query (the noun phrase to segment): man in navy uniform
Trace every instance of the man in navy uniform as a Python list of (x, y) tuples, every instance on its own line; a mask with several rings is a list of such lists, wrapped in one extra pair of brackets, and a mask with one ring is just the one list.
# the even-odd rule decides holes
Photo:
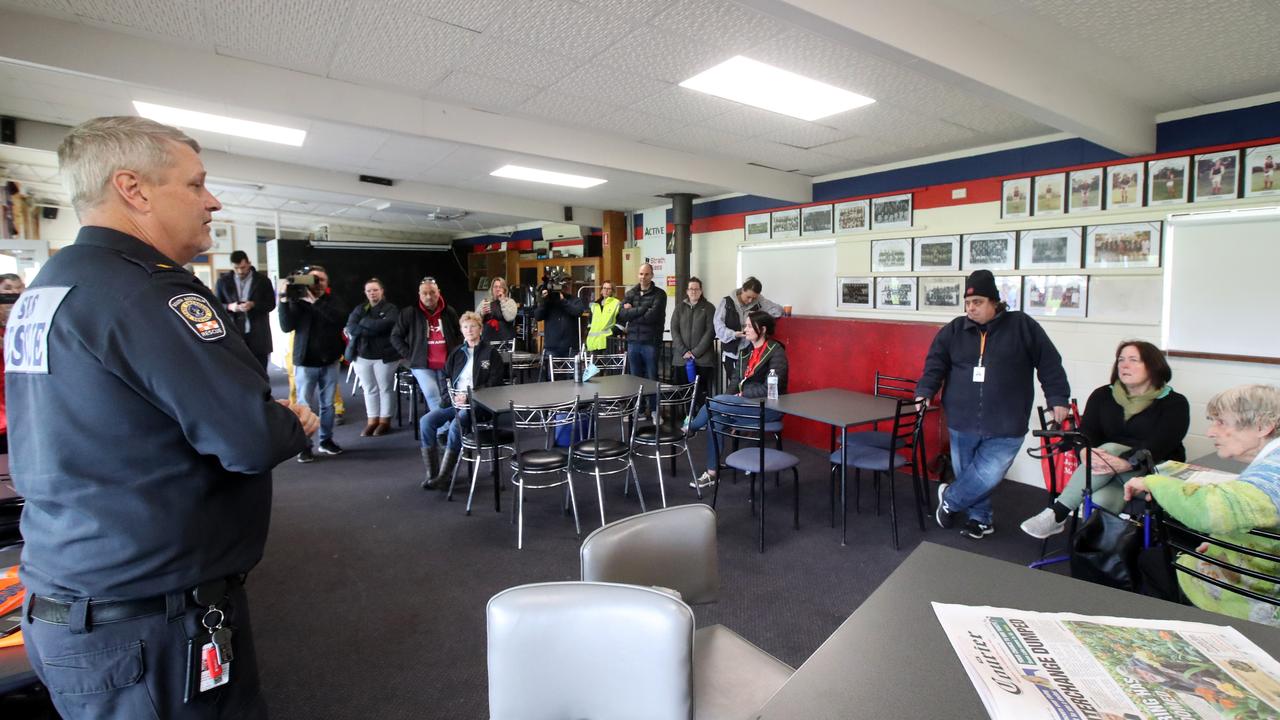
[(22, 626), (29, 658), (63, 718), (265, 718), (266, 709), (260, 694), (243, 579), (262, 556), (269, 521), (272, 467), (304, 448), (319, 422), (307, 409), (272, 399), (265, 372), (215, 296), (182, 266), (211, 246), (208, 223), (220, 204), (207, 190), (198, 144), (176, 129), (133, 116), (92, 119), (69, 132), (57, 154), (82, 226), (76, 242), (51, 258), (13, 311), (6, 336), (6, 377), (11, 418), (11, 468), (16, 487), (27, 499), (20, 526), (25, 541), (19, 574), (28, 591)]

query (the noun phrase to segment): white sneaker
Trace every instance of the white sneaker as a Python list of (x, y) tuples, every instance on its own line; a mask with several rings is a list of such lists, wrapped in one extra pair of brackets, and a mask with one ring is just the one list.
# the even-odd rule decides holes
[(1039, 513), (1024, 521), (1020, 526), (1025, 533), (1037, 539), (1045, 539), (1063, 531), (1067, 520), (1056, 521), (1053, 508), (1046, 508)]
[(689, 483), (689, 487), (695, 489), (700, 488), (704, 488), (712, 486), (717, 482), (716, 476), (712, 476), (709, 472), (704, 471), (698, 478)]

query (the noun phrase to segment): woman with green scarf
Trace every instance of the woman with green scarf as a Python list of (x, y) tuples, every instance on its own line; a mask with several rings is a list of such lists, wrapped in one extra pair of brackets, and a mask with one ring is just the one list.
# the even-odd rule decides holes
[[(1169, 460), (1186, 461), (1182, 440), (1189, 429), (1189, 402), (1168, 385), (1172, 372), (1162, 352), (1149, 342), (1125, 341), (1118, 347), (1111, 375), (1111, 383), (1095, 390), (1088, 399), (1080, 428), (1092, 449), (1092, 499), (1095, 504), (1116, 513), (1124, 506), (1123, 488), (1126, 481), (1135, 475), (1133, 466), (1126, 458), (1136, 451), (1148, 450), (1156, 464)], [(1021, 523), (1023, 531), (1036, 538), (1043, 539), (1063, 531), (1067, 519), (1082, 502), (1086, 464), (1082, 462), (1052, 506)]]

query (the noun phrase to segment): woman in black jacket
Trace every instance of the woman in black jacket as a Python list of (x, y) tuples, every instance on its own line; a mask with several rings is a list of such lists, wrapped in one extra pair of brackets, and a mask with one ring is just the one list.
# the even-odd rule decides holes
[[(701, 379), (698, 395), (703, 396), (711, 386), (715, 373), (714, 324), (715, 306), (704, 298), (701, 279), (692, 276), (688, 281), (686, 291), (687, 299), (676, 306), (671, 322), (672, 350), (672, 361), (677, 371), (674, 376), (678, 378), (683, 371), (686, 383), (693, 382), (695, 376)], [(694, 405), (695, 410), (701, 404), (701, 396)], [(690, 374), (690, 362), (694, 366)]]
[[(1080, 428), (1092, 449), (1092, 502), (1115, 513), (1124, 506), (1123, 488), (1126, 481), (1137, 474), (1132, 458), (1135, 453), (1146, 450), (1156, 464), (1169, 460), (1184, 461), (1186, 456), (1182, 442), (1189, 428), (1189, 404), (1186, 397), (1174, 391), (1169, 384), (1172, 372), (1162, 352), (1150, 342), (1125, 341), (1118, 347), (1109, 384), (1095, 389), (1088, 399)], [(1083, 461), (1051, 507), (1024, 521), (1021, 526), (1027, 534), (1042, 539), (1063, 531), (1067, 519), (1083, 500), (1085, 465)]]
[(364, 394), (368, 422), (361, 433), (362, 437), (383, 435), (390, 430), (395, 372), (401, 357), (391, 343), (391, 334), (398, 316), (398, 308), (384, 298), (385, 289), (380, 278), (369, 278), (364, 287), (367, 302), (355, 308), (349, 316), (345, 330), (348, 340), (345, 358), (353, 363)]
[[(776, 375), (780, 394), (786, 394), (788, 379), (788, 363), (784, 345), (773, 338), (776, 319), (764, 311), (752, 311), (748, 316), (744, 332), (749, 345), (740, 352), (737, 366), (743, 370), (736, 394), (721, 394), (714, 397), (714, 401), (755, 407), (759, 400), (767, 397), (770, 372)], [(718, 445), (715, 433), (708, 430), (707, 470), (693, 482), (703, 487), (711, 485), (716, 481), (716, 467), (718, 455)], [(704, 406), (687, 424), (687, 432), (701, 430), (707, 426), (709, 417), (708, 406)], [(781, 413), (773, 410), (766, 410), (766, 422), (775, 422), (781, 419)]]

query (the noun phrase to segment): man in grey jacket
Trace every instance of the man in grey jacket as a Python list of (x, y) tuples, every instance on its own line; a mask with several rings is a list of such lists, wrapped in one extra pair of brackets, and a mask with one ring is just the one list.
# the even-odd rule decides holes
[(726, 296), (718, 303), (713, 321), (716, 337), (721, 341), (722, 360), (726, 373), (726, 388), (737, 384), (738, 378), (737, 362), (740, 351), (749, 345), (743, 331), (747, 315), (754, 310), (762, 310), (775, 318), (782, 317), (782, 306), (760, 295), (763, 287), (756, 277), (748, 277), (734, 294)]

